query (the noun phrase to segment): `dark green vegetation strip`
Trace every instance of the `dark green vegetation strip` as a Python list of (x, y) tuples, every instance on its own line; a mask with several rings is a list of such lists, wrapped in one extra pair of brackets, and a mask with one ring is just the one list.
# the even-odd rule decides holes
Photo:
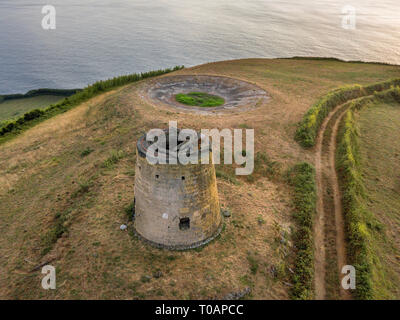
[(341, 87), (330, 92), (326, 95), (319, 99), (317, 103), (313, 105), (305, 115), (303, 119), (300, 123), (296, 132), (295, 139), (304, 147), (311, 147), (315, 145), (318, 132), (324, 120), (327, 116), (334, 108), (351, 100), (374, 94), (374, 93), (390, 89), (392, 87), (400, 85), (400, 79), (394, 79), (388, 81), (370, 85), (364, 87), (359, 85)]
[(294, 242), (297, 249), (295, 264), (295, 268), (293, 276), (293, 286), (291, 290), (291, 298), (298, 300), (313, 299), (314, 259), (314, 248), (313, 233), (314, 217), (316, 213), (316, 193), (315, 170), (313, 166), (306, 162), (295, 165), (289, 172), (288, 177), (289, 182), (294, 188), (294, 203), (296, 211), (294, 216), (298, 224), (298, 228), (294, 236)]
[(44, 89), (40, 89), (32, 90), (30, 91), (25, 94), (16, 94), (0, 95), (0, 103), (4, 101), (27, 98), (38, 96), (46, 95), (59, 96), (70, 96), (77, 93), (78, 92), (82, 90), (80, 89), (54, 89), (42, 88)]
[(0, 129), (0, 143), (5, 141), (40, 122), (50, 118), (56, 115), (64, 112), (92, 98), (97, 95), (120, 86), (139, 81), (152, 77), (158, 76), (182, 69), (184, 66), (177, 66), (172, 69), (157, 70), (144, 73), (127, 75), (97, 82), (89, 86), (69, 97), (65, 98), (62, 102), (55, 104), (43, 109), (35, 109), (26, 113), (22, 116), (15, 120), (6, 122)]
[(175, 97), (177, 101), (183, 104), (192, 106), (209, 107), (214, 107), (222, 105), (226, 102), (225, 101), (224, 99), (218, 96), (209, 94), (208, 93), (198, 92), (193, 92), (186, 94), (180, 93), (182, 94), (177, 94)]
[(400, 88), (396, 87), (382, 92), (376, 93), (371, 97), (362, 98), (350, 103), (350, 108), (345, 115), (339, 131), (337, 155), (337, 168), (340, 180), (342, 196), (342, 201), (345, 217), (346, 231), (348, 243), (348, 253), (349, 263), (355, 267), (357, 272), (357, 279), (355, 295), (357, 299), (373, 299), (372, 280), (374, 254), (371, 244), (371, 239), (374, 231), (380, 231), (380, 225), (372, 213), (368, 211), (366, 203), (367, 202), (365, 189), (363, 180), (359, 144), (359, 130), (354, 119), (354, 112), (362, 107), (372, 103), (396, 101), (400, 103)]
[(42, 255), (46, 255), (49, 251), (50, 252), (54, 245), (57, 241), (60, 238), (66, 233), (68, 232), (68, 228), (66, 224), (68, 220), (70, 214), (70, 210), (66, 212), (61, 212), (63, 213), (58, 212), (55, 214), (54, 219), (53, 225), (49, 231), (43, 236), (42, 237), (42, 242), (43, 248), (41, 252)]
[(387, 65), (391, 66), (396, 65), (398, 64), (394, 64), (382, 62), (369, 62), (357, 60), (344, 60), (332, 57), (311, 57), (293, 56), (295, 57), (281, 58), (279, 59), (284, 59), (303, 60), (308, 60), (313, 61), (311, 60), (318, 61), (331, 61), (344, 63), (348, 63), (355, 64), (353, 63), (364, 64), (368, 64), (383, 65)]

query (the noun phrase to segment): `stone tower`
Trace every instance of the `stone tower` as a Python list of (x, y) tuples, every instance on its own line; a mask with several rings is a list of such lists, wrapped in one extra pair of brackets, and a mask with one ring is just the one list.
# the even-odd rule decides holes
[[(222, 225), (214, 165), (211, 160), (212, 154), (209, 147), (199, 150), (198, 163), (182, 165), (178, 159), (178, 164), (151, 164), (145, 156), (150, 144), (146, 140), (146, 136), (142, 136), (137, 142), (137, 158), (135, 174), (135, 203), (134, 224), (135, 232), (139, 237), (156, 246), (174, 250), (181, 250), (198, 247), (207, 243), (213, 239), (219, 234)], [(164, 148), (157, 151), (167, 156), (175, 151), (170, 149), (169, 144)], [(176, 151), (188, 148), (188, 144), (177, 141)], [(210, 164), (202, 164), (203, 158), (208, 158)], [(198, 133), (196, 143), (199, 147), (200, 140)], [(168, 141), (171, 134), (166, 131)]]

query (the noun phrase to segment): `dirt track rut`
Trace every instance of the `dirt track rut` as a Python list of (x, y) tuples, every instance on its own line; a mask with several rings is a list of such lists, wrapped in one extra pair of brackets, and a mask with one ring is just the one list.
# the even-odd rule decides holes
[[(339, 125), (347, 109), (345, 105), (341, 105), (329, 114), (322, 125), (317, 138), (316, 151), (316, 161), (315, 165), (316, 169), (317, 199), (317, 215), (314, 232), (315, 254), (315, 299), (320, 300), (327, 299), (327, 268), (328, 254), (334, 253), (336, 257), (328, 257), (332, 260), (337, 261), (337, 271), (339, 276), (343, 266), (346, 265), (346, 252), (345, 229), (338, 178), (335, 167), (336, 143)], [(328, 241), (328, 236), (326, 233), (326, 226), (330, 221), (334, 221), (335, 236), (332, 242)], [(336, 285), (340, 287), (337, 291), (340, 299), (350, 299), (351, 295), (346, 291), (341, 288), (340, 283), (339, 278)], [(326, 201), (327, 197), (332, 197), (331, 201)], [(328, 248), (333, 245), (335, 248)]]

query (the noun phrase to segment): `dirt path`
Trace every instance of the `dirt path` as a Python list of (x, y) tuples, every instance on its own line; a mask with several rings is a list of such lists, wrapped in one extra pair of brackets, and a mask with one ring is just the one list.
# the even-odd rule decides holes
[[(336, 121), (333, 126), (329, 148), (329, 162), (331, 174), (330, 178), (333, 190), (334, 206), (335, 216), (336, 238), (336, 249), (338, 266), (339, 270), (339, 274), (341, 274), (341, 270), (343, 266), (347, 265), (345, 229), (345, 225), (344, 220), (340, 192), (339, 181), (336, 169), (336, 157), (337, 137), (340, 123), (344, 116), (347, 110), (340, 110), (341, 113)], [(344, 290), (340, 285), (340, 295), (342, 299), (352, 299), (349, 291)]]
[[(339, 276), (342, 268), (346, 263), (346, 250), (344, 224), (338, 178), (335, 167), (336, 143), (339, 125), (345, 113), (346, 109), (343, 105), (338, 107), (328, 115), (321, 127), (320, 131), (317, 138), (316, 151), (316, 164), (317, 204), (317, 215), (314, 232), (315, 244), (315, 296), (317, 300), (327, 299), (327, 290), (326, 286), (327, 274), (327, 269), (326, 267), (328, 259), (327, 252), (335, 252), (336, 257), (330, 257), (329, 261), (337, 261), (337, 269)], [(335, 236), (334, 242), (328, 241), (328, 237), (326, 233), (326, 224), (334, 220)], [(350, 294), (342, 289), (335, 288), (339, 294), (340, 299), (351, 299)], [(326, 201), (327, 197), (333, 198), (332, 201)], [(333, 250), (327, 246), (335, 246)], [(336, 286), (341, 286), (339, 281)]]

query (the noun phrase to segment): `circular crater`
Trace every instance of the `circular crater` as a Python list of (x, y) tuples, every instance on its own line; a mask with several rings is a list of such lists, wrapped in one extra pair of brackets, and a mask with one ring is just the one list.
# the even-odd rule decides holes
[[(159, 105), (164, 105), (186, 111), (204, 114), (219, 114), (231, 111), (245, 111), (257, 107), (269, 99), (267, 92), (255, 85), (241, 80), (219, 76), (193, 75), (183, 75), (179, 76), (167, 76), (153, 81), (147, 91), (147, 95), (154, 104)], [(194, 103), (185, 103), (184, 99), (179, 99), (180, 96), (186, 98), (200, 93), (202, 96), (220, 98), (219, 103), (213, 106), (212, 103), (203, 105)]]

